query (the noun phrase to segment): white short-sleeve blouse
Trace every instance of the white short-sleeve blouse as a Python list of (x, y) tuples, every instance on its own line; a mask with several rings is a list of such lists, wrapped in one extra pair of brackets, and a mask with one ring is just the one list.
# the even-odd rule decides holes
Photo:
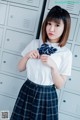
[[(51, 73), (51, 68), (46, 65), (43, 64), (40, 59), (34, 59), (30, 58), (27, 62), (26, 64), (27, 76), (28, 79), (37, 84), (44, 85), (51, 85), (55, 83), (53, 83), (54, 79), (53, 81)], [(58, 49), (57, 50), (54, 54), (51, 54), (50, 56), (56, 64), (58, 68), (60, 74), (68, 76), (72, 75), (71, 74), (72, 58), (72, 53), (68, 48), (64, 46), (65, 47), (60, 47), (59, 48), (58, 43), (50, 43), (49, 41), (45, 42), (50, 46), (52, 46)], [(40, 47), (40, 40), (32, 40), (26, 47), (22, 52), (21, 55), (24, 57), (29, 51), (34, 50), (35, 50)]]

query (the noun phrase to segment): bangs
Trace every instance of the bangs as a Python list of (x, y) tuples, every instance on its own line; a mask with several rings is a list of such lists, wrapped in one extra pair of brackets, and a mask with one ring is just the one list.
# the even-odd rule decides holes
[(62, 19), (60, 18), (53, 18), (51, 17), (47, 19), (47, 23), (50, 22), (54, 22), (58, 24), (60, 24), (60, 23)]

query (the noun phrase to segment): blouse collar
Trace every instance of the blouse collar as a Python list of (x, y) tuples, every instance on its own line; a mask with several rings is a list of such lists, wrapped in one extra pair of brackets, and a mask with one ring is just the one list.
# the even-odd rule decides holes
[(58, 45), (60, 44), (58, 43), (52, 43), (48, 41), (46, 42), (49, 46), (56, 47), (60, 47)]

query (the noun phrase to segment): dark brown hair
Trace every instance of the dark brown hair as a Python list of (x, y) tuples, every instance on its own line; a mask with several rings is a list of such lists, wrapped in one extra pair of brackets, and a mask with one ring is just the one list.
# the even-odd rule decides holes
[(70, 14), (64, 9), (59, 6), (54, 6), (48, 13), (43, 23), (42, 28), (42, 39), (44, 44), (47, 40), (48, 38), (48, 37), (46, 33), (46, 26), (49, 21), (53, 21), (57, 23), (60, 23), (60, 20), (62, 20), (64, 24), (64, 29), (62, 34), (58, 42), (59, 42), (59, 46), (61, 47), (65, 45), (68, 39), (70, 30), (71, 22)]

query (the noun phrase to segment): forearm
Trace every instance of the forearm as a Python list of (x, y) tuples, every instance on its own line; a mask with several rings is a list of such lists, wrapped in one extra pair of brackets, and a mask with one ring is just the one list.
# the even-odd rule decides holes
[(59, 89), (64, 85), (65, 81), (66, 76), (65, 78), (64, 78), (60, 75), (58, 69), (57, 68), (55, 69), (51, 68), (52, 75), (53, 81), (56, 87)]
[(26, 56), (24, 57), (20, 60), (20, 61), (18, 65), (18, 70), (21, 72), (25, 70), (26, 68), (26, 64), (29, 58), (30, 57)]
[(29, 58), (38, 59), (39, 58), (39, 54), (37, 50), (33, 50), (29, 52), (20, 60), (20, 61), (18, 65), (18, 68), (20, 72), (25, 70), (26, 68), (26, 64)]

